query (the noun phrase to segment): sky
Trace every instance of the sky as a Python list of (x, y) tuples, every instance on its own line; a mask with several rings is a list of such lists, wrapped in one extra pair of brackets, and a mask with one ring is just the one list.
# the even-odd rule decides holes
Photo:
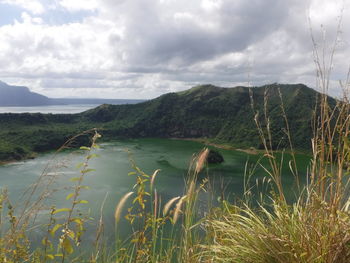
[[(316, 89), (316, 73), (314, 59), (314, 43), (321, 58), (325, 54), (325, 64), (329, 65), (329, 57), (336, 41), (336, 45), (332, 67), (330, 94), (336, 96), (340, 94), (339, 81), (346, 79), (350, 60), (350, 0), (172, 0), (0, 0), (0, 80), (13, 85), (25, 85), (33, 91), (51, 97), (82, 97), (140, 99), (150, 99), (165, 93), (181, 91), (200, 84), (212, 84), (224, 87), (231, 87), (249, 84), (255, 86), (273, 83), (303, 83)], [(337, 29), (342, 16), (341, 30)]]

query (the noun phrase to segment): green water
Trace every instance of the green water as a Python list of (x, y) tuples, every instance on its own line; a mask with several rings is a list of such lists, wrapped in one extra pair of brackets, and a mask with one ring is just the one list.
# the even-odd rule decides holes
[[(173, 197), (182, 195), (184, 190), (184, 182), (192, 155), (202, 149), (205, 145), (195, 142), (189, 141), (162, 139), (134, 139), (100, 144), (101, 148), (96, 150), (99, 157), (91, 160), (88, 167), (96, 170), (85, 177), (83, 184), (89, 186), (89, 190), (82, 190), (81, 198), (87, 200), (90, 204), (83, 204), (78, 207), (84, 214), (88, 213), (92, 218), (87, 225), (88, 231), (86, 236), (92, 243), (97, 223), (100, 216), (101, 205), (106, 196), (106, 200), (103, 210), (103, 215), (107, 233), (113, 233), (114, 225), (114, 210), (120, 198), (126, 193), (132, 190), (135, 183), (135, 176), (127, 176), (132, 170), (125, 148), (130, 151), (136, 164), (147, 174), (152, 174), (155, 169), (162, 169), (156, 179), (155, 186), (162, 199), (163, 204)], [(64, 152), (54, 157), (54, 154), (44, 154), (33, 160), (0, 166), (0, 187), (8, 189), (11, 198), (20, 208), (28, 199), (28, 195), (22, 196), (30, 185), (35, 182), (44, 171), (44, 181), (38, 191), (42, 191), (49, 182), (52, 194), (38, 213), (36, 226), (47, 222), (48, 208), (55, 204), (57, 208), (70, 207), (70, 202), (64, 199), (73, 190), (69, 189), (73, 184), (69, 179), (80, 175), (76, 165), (82, 161), (84, 156), (82, 152)], [(249, 155), (244, 152), (224, 150), (219, 149), (225, 160), (224, 164), (210, 165), (201, 175), (200, 180), (208, 175), (212, 190), (209, 197), (215, 200), (224, 193), (224, 197), (232, 199), (241, 197), (244, 190), (244, 179), (245, 167), (252, 168), (259, 159), (259, 155)], [(292, 188), (294, 184), (294, 180), (286, 166), (284, 170), (283, 182), (288, 192), (292, 196)], [(308, 156), (298, 155), (297, 158), (302, 177), (304, 176), (309, 160)], [(258, 165), (255, 174), (251, 180), (253, 185), (257, 179), (261, 183), (266, 174)], [(43, 235), (43, 229), (39, 227), (34, 229), (38, 237)], [(200, 201), (206, 203), (210, 194), (203, 194)], [(129, 231), (127, 227), (121, 227), (122, 234)], [(286, 154), (285, 158), (287, 162), (290, 157)], [(126, 224), (124, 219), (121, 224)]]

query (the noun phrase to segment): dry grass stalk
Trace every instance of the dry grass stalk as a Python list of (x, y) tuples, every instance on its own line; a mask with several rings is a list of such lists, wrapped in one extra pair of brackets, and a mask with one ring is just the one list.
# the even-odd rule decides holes
[(151, 189), (153, 189), (155, 178), (157, 175), (161, 170), (160, 169), (156, 169), (158, 170), (154, 171), (153, 175), (151, 177), (151, 182), (150, 183)]
[(116, 207), (114, 216), (115, 218), (116, 223), (118, 223), (120, 219), (121, 213), (122, 210), (125, 204), (128, 199), (134, 192), (130, 192), (126, 194), (121, 198), (121, 199), (117, 206)]
[(173, 218), (173, 224), (175, 224), (176, 223), (181, 212), (181, 208), (184, 201), (187, 196), (185, 195), (181, 197), (181, 198), (176, 205)]
[(180, 199), (180, 196), (176, 197), (175, 197), (169, 200), (165, 205), (163, 211), (163, 216), (166, 216), (171, 206), (179, 199)]
[(206, 163), (209, 153), (209, 150), (210, 149), (206, 148), (200, 152), (197, 158), (196, 166), (195, 171), (196, 174), (200, 174), (199, 173), (203, 168)]

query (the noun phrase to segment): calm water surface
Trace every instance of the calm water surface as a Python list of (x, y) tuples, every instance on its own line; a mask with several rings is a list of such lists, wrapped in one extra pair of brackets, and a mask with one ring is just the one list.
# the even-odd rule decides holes
[[(101, 148), (96, 150), (99, 157), (91, 160), (88, 167), (96, 170), (86, 176), (83, 184), (89, 186), (89, 190), (82, 190), (81, 198), (86, 200), (90, 203), (79, 205), (79, 209), (86, 214), (90, 210), (90, 215), (93, 219), (87, 229), (93, 234), (96, 228), (96, 223), (100, 215), (101, 205), (107, 195), (106, 202), (103, 209), (104, 220), (106, 224), (106, 229), (114, 229), (114, 210), (120, 198), (126, 193), (132, 190), (135, 183), (135, 176), (128, 176), (129, 172), (133, 171), (126, 150), (128, 149), (136, 163), (144, 172), (151, 174), (157, 169), (162, 169), (156, 178), (156, 188), (164, 203), (173, 197), (182, 195), (184, 190), (184, 182), (192, 155), (202, 149), (203, 145), (197, 142), (163, 139), (134, 139), (100, 144)], [(70, 178), (79, 176), (79, 169), (75, 166), (83, 160), (83, 152), (67, 152), (58, 154), (54, 159), (54, 154), (44, 154), (33, 160), (0, 166), (0, 187), (8, 189), (11, 199), (21, 206), (29, 197), (20, 198), (28, 187), (37, 180), (44, 170), (44, 185), (39, 189), (42, 190), (50, 182), (50, 190), (53, 194), (47, 202), (48, 207), (55, 204), (58, 208), (70, 206), (70, 202), (65, 200), (66, 195), (73, 191), (68, 188), (73, 184)], [(236, 151), (220, 150), (225, 159), (225, 163), (209, 166), (200, 179), (209, 177), (213, 189), (211, 195), (215, 201), (220, 195), (224, 188), (226, 196), (230, 198), (241, 197), (243, 192), (245, 164), (249, 162), (248, 167), (252, 168), (259, 157)], [(291, 188), (294, 180), (286, 168), (283, 180), (287, 188)], [(301, 170), (305, 170), (308, 163), (308, 157), (301, 155), (297, 155)], [(254, 184), (256, 179), (261, 181), (265, 175), (262, 169), (257, 166), (256, 176), (251, 179)], [(38, 222), (46, 220), (44, 216), (49, 211), (44, 208), (39, 214)], [(204, 207), (209, 195), (202, 195), (200, 203)], [(36, 229), (38, 236), (42, 236), (40, 228)], [(86, 235), (93, 241), (94, 235)], [(56, 179), (51, 182), (52, 177)]]
[(72, 104), (70, 105), (59, 105), (37, 106), (15, 107), (0, 107), (0, 113), (43, 113), (62, 114), (70, 114), (79, 113), (96, 107), (100, 105), (94, 104)]

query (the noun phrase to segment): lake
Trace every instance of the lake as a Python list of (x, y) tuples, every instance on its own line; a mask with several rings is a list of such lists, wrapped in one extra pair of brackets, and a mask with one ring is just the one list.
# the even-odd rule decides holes
[(100, 105), (96, 104), (72, 104), (70, 105), (52, 105), (38, 106), (12, 107), (0, 107), (0, 113), (43, 113), (62, 114), (70, 114), (79, 113), (96, 107)]
[[(107, 198), (103, 208), (104, 220), (107, 232), (114, 228), (114, 213), (116, 205), (122, 196), (132, 190), (136, 182), (135, 175), (127, 175), (133, 171), (126, 148), (132, 153), (132, 158), (144, 172), (151, 175), (157, 169), (162, 169), (156, 178), (155, 186), (162, 199), (163, 204), (173, 197), (182, 195), (184, 191), (184, 184), (191, 159), (194, 153), (198, 152), (205, 146), (200, 143), (191, 141), (164, 139), (131, 139), (100, 144), (100, 149), (95, 150), (99, 157), (91, 159), (88, 167), (96, 170), (86, 175), (83, 184), (89, 186), (89, 190), (83, 188), (81, 198), (87, 200), (90, 204), (80, 204), (79, 209), (93, 218), (88, 222), (88, 231), (86, 237), (92, 243), (103, 200)], [(52, 153), (38, 155), (36, 159), (0, 166), (0, 187), (8, 189), (11, 200), (15, 201), (20, 208), (28, 199), (28, 195), (22, 197), (24, 190), (37, 180), (44, 170), (44, 182), (38, 190), (42, 191), (50, 183), (49, 192), (52, 194), (38, 213), (37, 224), (47, 223), (48, 208), (53, 205), (59, 208), (70, 206), (70, 201), (66, 201), (67, 194), (73, 191), (69, 188), (74, 184), (69, 179), (80, 175), (77, 166), (84, 158), (82, 151), (67, 151), (56, 155)], [(202, 172), (199, 181), (208, 176), (212, 189), (209, 193), (201, 195), (200, 206), (205, 207), (209, 199), (216, 201), (223, 191), (226, 199), (241, 198), (244, 190), (244, 177), (246, 162), (250, 168), (254, 167), (259, 157), (258, 155), (249, 155), (243, 152), (219, 149), (225, 160), (222, 164), (211, 165)], [(291, 189), (294, 184), (294, 180), (287, 168), (285, 167), (283, 181), (287, 189)], [(258, 166), (255, 174), (252, 178), (252, 185), (258, 180), (262, 182), (265, 174), (262, 168)], [(302, 171), (305, 171), (308, 164), (309, 158), (304, 155), (296, 155)], [(38, 237), (43, 235), (43, 229), (39, 227), (35, 230)], [(126, 234), (129, 230), (125, 227), (122, 234)], [(285, 155), (286, 163), (290, 157)], [(125, 219), (120, 223), (125, 224)]]

